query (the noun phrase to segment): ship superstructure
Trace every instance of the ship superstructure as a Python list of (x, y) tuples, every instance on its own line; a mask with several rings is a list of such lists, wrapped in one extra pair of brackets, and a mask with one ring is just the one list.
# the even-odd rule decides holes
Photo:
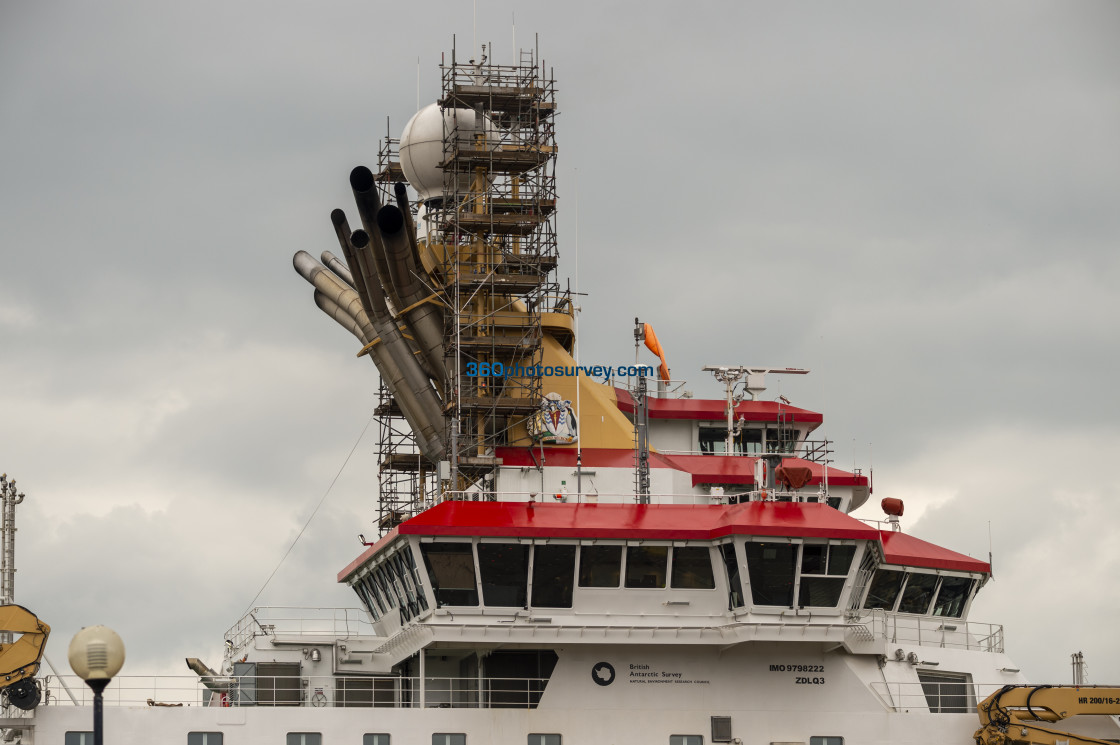
[[(442, 97), (382, 144), (376, 168), (359, 166), (349, 174), (357, 211), (331, 213), (339, 252), (295, 255), (296, 270), (315, 287), (315, 303), (358, 339), (357, 356), (370, 358), (380, 375), (378, 536), (336, 578), (355, 591), (361, 610), (255, 609), (226, 632), (226, 655), (216, 670), (194, 658), (188, 693), (163, 691), (141, 708), (111, 708), (105, 719), (116, 743), (185, 742), (189, 745), (390, 743), (570, 745), (574, 743), (698, 745), (716, 743), (831, 745), (970, 742), (979, 700), (1024, 678), (1005, 653), (1002, 627), (969, 619), (973, 599), (991, 578), (991, 564), (912, 537), (901, 530), (902, 502), (884, 499), (884, 521), (859, 521), (848, 514), (871, 497), (869, 477), (833, 466), (821, 414), (766, 395), (766, 376), (808, 373), (798, 368), (719, 365), (704, 368), (726, 386), (723, 399), (697, 399), (670, 375), (664, 352), (648, 324), (635, 322), (635, 339), (660, 365), (582, 366), (576, 361), (576, 304), (557, 279), (556, 84), (535, 50), (507, 67), (479, 58), (442, 64)], [(28, 742), (84, 744), (85, 714), (49, 684), (45, 704), (15, 728)], [(1073, 725), (1102, 738), (1120, 733), (1110, 720)], [(195, 706), (161, 706), (179, 696)]]

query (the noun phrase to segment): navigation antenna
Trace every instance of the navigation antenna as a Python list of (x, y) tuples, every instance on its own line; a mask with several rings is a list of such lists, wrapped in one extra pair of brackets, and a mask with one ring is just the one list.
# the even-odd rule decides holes
[[(764, 368), (717, 366), (703, 366), (703, 371), (712, 372), (716, 380), (724, 384), (726, 392), (726, 406), (727, 430), (725, 455), (734, 455), (734, 441), (741, 431), (745, 423), (741, 418), (738, 423), (734, 422), (734, 409), (749, 393), (751, 401), (757, 401), (759, 394), (766, 390), (765, 377), (766, 373), (783, 374), (807, 374), (810, 370), (798, 368)], [(734, 392), (735, 387), (745, 378), (744, 389), (738, 396)], [(783, 423), (779, 414), (779, 426)]]
[[(9, 481), (6, 473), (0, 476), (0, 499), (2, 499), (2, 555), (0, 555), (0, 605), (10, 605), (14, 603), (15, 545), (15, 507), (25, 499), (25, 493), (17, 493), (15, 478)], [(13, 640), (11, 631), (0, 631), (0, 644), (11, 644)]]

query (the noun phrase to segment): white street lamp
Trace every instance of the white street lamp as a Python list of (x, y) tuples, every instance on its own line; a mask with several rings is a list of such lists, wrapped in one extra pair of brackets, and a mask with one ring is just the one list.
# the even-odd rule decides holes
[(94, 745), (103, 745), (102, 736), (102, 693), (114, 675), (118, 673), (123, 665), (125, 658), (124, 644), (116, 632), (105, 626), (98, 625), (84, 628), (74, 636), (69, 646), (68, 656), (71, 667), (76, 674), (84, 680), (94, 693)]

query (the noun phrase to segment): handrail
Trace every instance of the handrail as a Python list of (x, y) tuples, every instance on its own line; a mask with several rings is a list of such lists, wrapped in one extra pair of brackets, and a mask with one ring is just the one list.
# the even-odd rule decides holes
[[(393, 676), (229, 676), (228, 691), (211, 693), (196, 676), (116, 676), (102, 694), (105, 706), (191, 707), (196, 706), (241, 708), (248, 707), (299, 707), (472, 708), (536, 708), (548, 684), (549, 678), (447, 677), (425, 676), (422, 685), (419, 677)], [(45, 690), (42, 707), (92, 706), (92, 692), (75, 676), (47, 676), (41, 680)], [(73, 703), (62, 694), (63, 684), (69, 682), (79, 694)]]
[(944, 617), (915, 616), (895, 613), (887, 613), (878, 608), (852, 616), (852, 620), (867, 626), (875, 638), (883, 639), (892, 644), (914, 644), (941, 648), (962, 649), (1001, 654), (1004, 650), (1004, 632), (1003, 625)]
[[(556, 493), (548, 492), (543, 494), (521, 490), (512, 491), (472, 490), (442, 492), (436, 499), (436, 503), (452, 500), (469, 501), (548, 502), (559, 501), (573, 503), (588, 501), (603, 503), (603, 498), (612, 498), (609, 503), (629, 504), (635, 502), (635, 491), (609, 492), (585, 487), (582, 494), (577, 494), (575, 488), (570, 486), (560, 501), (555, 499)], [(760, 490), (756, 488), (746, 492), (729, 494), (738, 497), (749, 496), (751, 501), (777, 502), (788, 501), (813, 502), (825, 500), (830, 495), (817, 489), (810, 491), (790, 491), (775, 489)], [(707, 494), (691, 492), (654, 492), (650, 495), (656, 505), (662, 499), (673, 500), (664, 503), (677, 505), (685, 504), (682, 499), (694, 500), (692, 504), (702, 506), (720, 503), (719, 499)], [(595, 471), (591, 467), (584, 469), (586, 474)], [(507, 499), (503, 497), (516, 497), (516, 499)], [(766, 498), (760, 498), (764, 492)]]
[(290, 606), (260, 606), (252, 609), (227, 630), (224, 638), (232, 647), (234, 654), (248, 646), (255, 637), (292, 634), (342, 638), (360, 635), (371, 635), (375, 633), (366, 611), (358, 608), (321, 608)]
[(872, 690), (889, 710), (900, 713), (967, 713), (975, 715), (978, 701), (983, 700), (1006, 683), (979, 683), (962, 681), (897, 682), (875, 681), (870, 684)]

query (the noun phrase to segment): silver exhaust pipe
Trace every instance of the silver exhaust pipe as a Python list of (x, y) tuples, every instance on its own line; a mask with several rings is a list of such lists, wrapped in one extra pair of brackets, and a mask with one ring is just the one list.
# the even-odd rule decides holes
[[(361, 230), (353, 232), (350, 243), (364, 274), (367, 278), (366, 288), (374, 315), (374, 324), (381, 341), (373, 349), (383, 348), (392, 360), (399, 376), (391, 384), (410, 391), (420, 405), (421, 412), (416, 421), (410, 421), (418, 440), (423, 439), (433, 444), (432, 456), (425, 452), (433, 462), (438, 462), (445, 454), (442, 404), (439, 396), (401, 332), (395, 320), (389, 315), (385, 297), (381, 293), (381, 286), (375, 282), (368, 282), (370, 271), (367, 259), (370, 250), (368, 234)], [(389, 384), (388, 372), (379, 365)]]
[[(394, 322), (375, 320), (371, 323), (362, 302), (355, 291), (345, 287), (342, 283), (303, 250), (294, 256), (293, 263), (297, 271), (328, 299), (335, 302), (348, 315), (354, 316), (369, 348), (369, 354), (417, 437), (417, 442), (423, 454), (435, 463), (443, 457), (445, 449), (440, 434), (443, 427), (437, 428), (433, 423), (442, 422), (438, 400), (426, 378), (421, 378), (432, 395), (422, 402), (416, 392), (416, 388), (401, 370), (398, 359), (401, 355), (392, 353), (392, 344), (386, 344), (379, 332), (388, 328), (395, 332), (400, 343), (405, 342)], [(406, 348), (407, 361), (419, 369), (418, 364)], [(437, 415), (432, 416), (433, 407)]]
[(351, 273), (345, 262), (329, 251), (324, 250), (321, 255), (321, 263), (330, 270), (352, 288), (354, 288), (355, 284)]
[[(359, 250), (354, 246), (348, 222), (342, 209), (335, 209), (331, 216), (337, 238), (345, 256), (347, 265), (354, 268), (356, 272), (355, 286), (367, 314), (374, 323), (382, 322), (395, 324), (395, 316), (385, 297), (384, 284), (376, 275), (370, 247)], [(442, 378), (436, 375), (425, 358), (424, 363), (424, 372), (442, 388)], [(414, 355), (419, 349), (406, 338), (404, 343)], [(391, 278), (386, 278), (385, 282), (391, 283)]]
[(422, 268), (416, 265), (408, 237), (405, 215), (397, 206), (385, 205), (377, 214), (377, 226), (381, 232), (392, 282), (402, 304), (401, 315), (442, 391), (446, 384), (444, 340), (445, 327), (442, 305), (420, 278), (427, 277)]
[(355, 321), (361, 332), (359, 338), (373, 339), (377, 336), (375, 329), (363, 307), (361, 300), (354, 290), (345, 286), (343, 282), (322, 266), (307, 252), (301, 250), (293, 256), (293, 266), (299, 274), (319, 291), (342, 309)]
[(314, 301), (321, 310), (350, 332), (365, 346), (372, 340), (364, 334), (356, 319), (352, 317), (349, 313), (319, 290), (314, 290)]

